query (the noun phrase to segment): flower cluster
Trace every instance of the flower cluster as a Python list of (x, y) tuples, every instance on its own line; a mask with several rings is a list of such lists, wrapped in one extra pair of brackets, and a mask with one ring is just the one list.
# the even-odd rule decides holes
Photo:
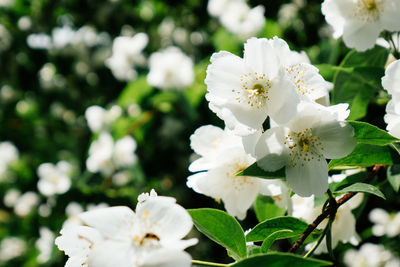
[(61, 236), (56, 239), (56, 245), (69, 256), (66, 266), (89, 266), (94, 267), (105, 266), (119, 266), (123, 267), (142, 266), (191, 266), (191, 256), (182, 250), (197, 243), (197, 239), (182, 240), (190, 231), (193, 223), (190, 216), (185, 209), (175, 203), (175, 199), (168, 197), (159, 197), (153, 190), (150, 194), (143, 194), (139, 196), (135, 212), (128, 207), (122, 206), (98, 209), (80, 214), (80, 218), (88, 226), (76, 226), (66, 227), (61, 230)]
[[(257, 161), (257, 165), (266, 171), (273, 172), (285, 167), (285, 177), (291, 189), (297, 194), (304, 197), (312, 195), (321, 196), (328, 188), (328, 165), (326, 159), (342, 158), (354, 149), (356, 141), (353, 135), (353, 129), (345, 120), (349, 114), (346, 103), (327, 107), (316, 102), (325, 103), (331, 85), (325, 81), (305, 55), (290, 50), (285, 41), (276, 37), (272, 39), (263, 39), (251, 38), (245, 43), (243, 59), (225, 51), (215, 53), (211, 58), (211, 64), (208, 68), (206, 80), (207, 90), (206, 98), (209, 102), (209, 106), (226, 124), (225, 131), (213, 126), (202, 126), (191, 136), (191, 145), (194, 151), (202, 157), (190, 165), (189, 170), (198, 173), (188, 177), (188, 186), (201, 193), (223, 201), (228, 212), (242, 220), (258, 193), (272, 196), (283, 195), (288, 191), (283, 183), (272, 182), (257, 178), (235, 175)], [(264, 125), (269, 117), (270, 129), (264, 129)]]
[(396, 60), (389, 65), (385, 71), (385, 75), (382, 79), (382, 85), (392, 97), (390, 101), (387, 103), (386, 110), (386, 114), (384, 118), (385, 122), (388, 124), (387, 127), (388, 132), (394, 136), (400, 138), (400, 88), (399, 84), (400, 70), (400, 60)]

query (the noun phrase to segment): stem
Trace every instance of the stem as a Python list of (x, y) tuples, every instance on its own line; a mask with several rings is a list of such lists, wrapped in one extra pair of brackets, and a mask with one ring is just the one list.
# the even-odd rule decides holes
[[(322, 221), (331, 215), (331, 218), (335, 218), (334, 217), (338, 208), (352, 198), (358, 192), (349, 192), (342, 197), (337, 201), (333, 199), (333, 202), (330, 198), (329, 204), (325, 210), (309, 225), (299, 238), (292, 246), (288, 251), (290, 253), (295, 253), (299, 247), (303, 244), (305, 240)], [(369, 183), (375, 176), (383, 165), (375, 165), (372, 171), (365, 180), (364, 183)]]
[(328, 224), (324, 229), (321, 235), (310, 250), (302, 257), (305, 258), (306, 258), (312, 255), (312, 254), (318, 247), (321, 243), (323, 239), (324, 238), (328, 228)]
[(225, 267), (229, 266), (228, 264), (224, 264), (211, 262), (196, 260), (192, 260), (192, 264), (194, 264), (202, 266), (212, 266), (221, 267)]

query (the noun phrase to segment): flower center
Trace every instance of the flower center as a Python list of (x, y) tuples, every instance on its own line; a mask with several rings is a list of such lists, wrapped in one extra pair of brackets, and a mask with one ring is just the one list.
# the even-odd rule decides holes
[(354, 16), (360, 20), (360, 21), (365, 22), (375, 22), (379, 20), (380, 16), (383, 11), (383, 5), (382, 0), (359, 0), (356, 7)]
[(251, 164), (247, 158), (248, 157), (245, 158), (237, 158), (229, 167), (229, 171), (226, 173), (227, 177), (231, 177), (232, 179), (232, 185), (237, 191), (241, 191), (245, 185), (249, 184), (253, 184), (255, 180), (251, 177), (245, 176), (236, 176), (236, 174), (244, 170), (249, 166), (251, 165)]
[(252, 73), (248, 73), (240, 76), (240, 80), (242, 84), (241, 90), (233, 90), (237, 95), (236, 99), (239, 103), (242, 102), (247, 102), (251, 107), (255, 106), (258, 108), (262, 108), (265, 104), (268, 99), (269, 99), (268, 94), (269, 89), (271, 88), (271, 84), (269, 80), (265, 74), (259, 74), (256, 72)]
[(320, 137), (312, 135), (312, 128), (306, 128), (305, 130), (297, 132), (292, 132), (288, 134), (285, 138), (284, 144), (289, 148), (290, 163), (294, 168), (298, 163), (304, 166), (304, 163), (316, 159), (319, 161), (323, 158), (319, 151), (323, 150), (322, 145), (320, 141)]

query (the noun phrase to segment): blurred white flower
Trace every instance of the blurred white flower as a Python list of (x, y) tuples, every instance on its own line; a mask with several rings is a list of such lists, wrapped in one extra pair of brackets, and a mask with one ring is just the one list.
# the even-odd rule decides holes
[(37, 193), (30, 191), (28, 191), (21, 195), (16, 202), (14, 206), (14, 210), (15, 214), (21, 217), (24, 217), (28, 215), (39, 203), (40, 199)]
[(43, 163), (38, 167), (37, 172), (39, 179), (37, 186), (40, 193), (46, 196), (50, 196), (58, 194), (63, 194), (69, 190), (71, 185), (71, 180), (69, 176), (71, 172), (72, 168), (71, 164), (65, 161), (59, 161), (56, 165), (49, 163)]
[(87, 108), (85, 112), (85, 117), (88, 123), (89, 128), (93, 132), (98, 132), (101, 130), (106, 130), (110, 127), (112, 123), (120, 117), (122, 113), (122, 110), (120, 106), (116, 105), (114, 105), (108, 110), (96, 105)]
[(21, 196), (21, 192), (17, 189), (13, 188), (15, 189), (9, 189), (4, 196), (3, 201), (4, 205), (9, 208), (14, 207), (14, 206), (17, 202), (20, 196)]
[(382, 85), (385, 90), (390, 94), (392, 98), (387, 104), (386, 109), (386, 113), (384, 117), (385, 122), (388, 124), (386, 128), (390, 134), (400, 139), (400, 77), (400, 60), (396, 60), (389, 65), (386, 69), (384, 77), (382, 77)]
[(354, 48), (359, 51), (364, 51), (373, 47), (381, 31), (385, 30), (392, 31), (400, 31), (400, 20), (397, 18), (400, 11), (400, 1), (396, 0), (325, 0), (322, 5), (322, 12), (325, 16), (326, 21), (333, 27), (334, 31), (333, 37), (336, 38), (343, 36), (344, 43), (350, 48)]
[(253, 8), (250, 8), (248, 4), (243, 1), (230, 1), (224, 8), (223, 12), (219, 18), (221, 23), (227, 30), (241, 38), (244, 39), (255, 36), (265, 25), (265, 20), (264, 13), (265, 9), (264, 6), (260, 5)]
[(325, 159), (341, 158), (352, 152), (356, 144), (356, 140), (354, 137), (354, 131), (351, 125), (337, 118), (343, 116), (336, 113), (337, 112), (349, 114), (346, 110), (347, 104), (341, 104), (339, 108), (334, 106), (328, 108), (321, 105), (310, 102), (302, 102), (299, 106), (297, 116), (287, 124), (271, 128), (262, 135), (256, 145), (255, 154), (259, 166), (267, 171), (275, 171), (285, 166), (286, 180), (295, 193), (301, 196), (305, 197), (313, 195), (320, 196), (328, 189), (328, 165)]
[(12, 41), (12, 36), (5, 26), (4, 27), (1, 23), (0, 25), (0, 53), (8, 49), (9, 49), (10, 46)]
[(29, 34), (27, 38), (27, 43), (30, 48), (35, 49), (50, 49), (51, 47), (52, 41), (50, 36), (46, 34), (42, 33), (37, 33), (39, 34)]
[(105, 267), (118, 266), (122, 267), (143, 266), (191, 266), (191, 256), (182, 250), (197, 243), (197, 239), (181, 240), (191, 229), (193, 224), (190, 216), (186, 210), (175, 203), (175, 198), (152, 196), (141, 202), (136, 208), (135, 212), (129, 208), (123, 206), (100, 209), (83, 213), (79, 216), (89, 227), (82, 226), (65, 228), (61, 231), (61, 236), (56, 239), (56, 245), (70, 257), (66, 265), (76, 263), (80, 266)]
[(364, 243), (358, 251), (353, 249), (346, 251), (344, 258), (344, 263), (349, 267), (400, 267), (400, 259), (394, 256), (391, 252), (387, 250), (381, 245), (369, 243)]
[(147, 80), (149, 84), (163, 90), (175, 89), (177, 90), (182, 89), (191, 85), (194, 80), (194, 76), (193, 63), (192, 59), (182, 52), (179, 48), (175, 47), (169, 47), (161, 51), (156, 52), (151, 55), (149, 59), (149, 73), (147, 77)]
[(106, 60), (105, 65), (110, 68), (115, 78), (119, 80), (126, 81), (135, 79), (137, 77), (137, 73), (134, 66), (144, 64), (145, 59), (142, 53), (143, 49), (147, 46), (148, 40), (147, 34), (143, 33), (138, 33), (132, 37), (121, 36), (114, 39), (112, 49), (112, 56)]
[(16, 237), (7, 237), (0, 241), (0, 262), (5, 262), (23, 255), (26, 251), (27, 247), (26, 241), (20, 238)]
[(207, 10), (210, 15), (214, 17), (218, 17), (222, 15), (226, 10), (227, 6), (232, 2), (241, 2), (246, 3), (246, 1), (244, 0), (209, 0), (207, 6)]
[(7, 169), (10, 164), (18, 159), (19, 155), (18, 149), (16, 148), (14, 144), (8, 141), (4, 141), (6, 142), (0, 142), (0, 176), (2, 176)]
[(372, 231), (375, 236), (381, 236), (386, 235), (389, 237), (394, 237), (400, 234), (400, 212), (389, 214), (386, 210), (379, 208), (375, 208), (369, 213), (369, 217), (370, 221), (374, 223), (373, 228), (372, 226)]
[(296, 113), (296, 108), (299, 101), (299, 97), (296, 93), (296, 88), (288, 76), (280, 61), (278, 52), (267, 39), (262, 39), (252, 38), (245, 43), (243, 59), (225, 51), (213, 54), (211, 58), (211, 63), (208, 67), (205, 82), (207, 86), (207, 91), (206, 98), (209, 102), (210, 109), (216, 113), (218, 117), (224, 120), (227, 127), (235, 132), (235, 134), (246, 135), (254, 133), (261, 128), (261, 126), (269, 115), (276, 123), (284, 123), (290, 120)]
[[(352, 212), (352, 210), (358, 207), (361, 203), (363, 199), (363, 194), (357, 194), (357, 195), (344, 204), (340, 206), (337, 212), (331, 228), (332, 234), (332, 248), (334, 248), (338, 245), (339, 241), (343, 243), (347, 243), (349, 242), (354, 245), (358, 245), (359, 238), (356, 232), (356, 220)], [(322, 205), (315, 207), (314, 202), (314, 196), (304, 198), (297, 195), (291, 197), (292, 203), (292, 216), (302, 219), (308, 223), (312, 223), (317, 216), (321, 214)], [(325, 237), (324, 239), (314, 253), (318, 254), (327, 252)], [(325, 228), (328, 222), (327, 218), (316, 228), (321, 230)], [(306, 249), (310, 249), (315, 243), (311, 243)]]
[(0, 0), (0, 7), (10, 7), (14, 4), (15, 0)]
[(52, 45), (57, 49), (61, 49), (71, 44), (73, 39), (75, 35), (75, 31), (69, 26), (67, 25), (63, 25), (65, 26), (54, 28), (52, 31)]
[[(236, 176), (237, 173), (243, 170), (255, 162), (255, 158), (246, 153), (240, 137), (235, 135), (227, 129), (223, 130), (217, 127), (210, 125), (199, 127), (191, 137), (191, 147), (201, 157), (193, 162), (189, 167), (190, 172), (199, 172), (188, 177), (187, 185), (195, 191), (218, 200), (222, 200), (228, 213), (242, 220), (246, 217), (246, 213), (256, 198), (258, 194), (267, 195), (284, 199), (288, 199), (289, 191), (285, 185), (279, 180), (270, 180), (244, 176)], [(246, 140), (247, 144), (256, 143), (251, 140)], [(281, 205), (285, 206), (286, 203), (282, 202)], [(251, 138), (256, 138), (259, 136), (255, 136)]]
[(109, 176), (118, 169), (133, 166), (137, 161), (137, 157), (134, 153), (136, 149), (137, 145), (135, 140), (130, 136), (125, 136), (124, 138), (120, 139), (114, 144), (113, 138), (110, 134), (106, 132), (102, 132), (97, 140), (93, 141), (89, 149), (89, 156), (86, 162), (87, 167), (90, 172), (101, 172), (105, 176)]
[(45, 263), (50, 260), (54, 245), (54, 241), (55, 237), (54, 233), (48, 228), (46, 227), (42, 227), (39, 229), (40, 237), (35, 243), (35, 247), (39, 250), (39, 254), (37, 257), (37, 262), (41, 264)]

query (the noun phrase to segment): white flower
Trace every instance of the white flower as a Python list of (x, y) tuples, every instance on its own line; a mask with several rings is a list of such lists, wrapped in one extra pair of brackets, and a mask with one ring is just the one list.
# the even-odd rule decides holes
[(107, 129), (112, 123), (120, 117), (122, 113), (122, 108), (117, 105), (112, 106), (109, 110), (107, 110), (99, 106), (94, 105), (87, 108), (85, 112), (85, 117), (88, 123), (89, 128), (93, 132), (98, 132), (101, 130)]
[(127, 136), (123, 138), (118, 140), (115, 144), (111, 135), (107, 132), (102, 132), (97, 140), (92, 143), (89, 149), (89, 156), (86, 162), (87, 167), (90, 172), (100, 172), (106, 176), (110, 175), (117, 169), (125, 167), (129, 167), (133, 165), (137, 162), (137, 158), (134, 152), (137, 146), (136, 142), (131, 136)]
[[(110, 267), (115, 266), (124, 267), (157, 266), (163, 267), (170, 266), (191, 266), (191, 256), (182, 250), (197, 243), (197, 239), (180, 240), (190, 232), (193, 224), (190, 216), (185, 209), (178, 205), (173, 198), (152, 196), (137, 206), (135, 212), (128, 208), (123, 206), (100, 209), (83, 213), (79, 217), (90, 227), (71, 227), (62, 230), (62, 236), (56, 239), (56, 244), (70, 256), (70, 260), (75, 257), (76, 262), (84, 266), (99, 267)], [(77, 245), (84, 247), (84, 251), (74, 249)], [(92, 237), (87, 237), (90, 229)]]
[(64, 251), (67, 256), (69, 257), (65, 265), (67, 267), (91, 267), (93, 266), (88, 264), (88, 257), (89, 253), (93, 250), (93, 245), (97, 242), (102, 241), (102, 236), (97, 230), (90, 227), (84, 226), (74, 226), (72, 227), (63, 227), (61, 231), (61, 235), (55, 239), (55, 243), (60, 250)]
[(325, 0), (322, 6), (322, 12), (325, 16), (326, 21), (334, 28), (334, 38), (338, 38), (342, 35), (345, 45), (351, 48), (354, 48), (359, 51), (364, 51), (373, 47), (381, 31), (385, 30), (392, 31), (400, 31), (400, 20), (397, 18), (400, 11), (400, 2), (397, 0)]
[(175, 47), (169, 47), (164, 50), (157, 52), (153, 53), (150, 57), (149, 62), (149, 67), (150, 71), (147, 77), (147, 80), (149, 84), (158, 88), (166, 90), (171, 89), (182, 89), (191, 85), (194, 80), (194, 76), (193, 63), (192, 59), (183, 53), (179, 48)]
[(36, 248), (39, 250), (39, 254), (37, 257), (37, 262), (42, 264), (50, 260), (54, 245), (54, 241), (55, 237), (54, 233), (49, 229), (46, 227), (41, 227), (39, 230), (40, 233), (40, 237), (35, 243)]
[(225, 11), (229, 3), (232, 2), (236, 1), (239, 2), (244, 2), (245, 4), (245, 0), (209, 0), (207, 6), (207, 10), (210, 15), (214, 17), (218, 17), (222, 15)]
[[(204, 194), (213, 198), (222, 200), (228, 213), (242, 220), (246, 217), (246, 213), (256, 198), (259, 193), (276, 197), (281, 196), (282, 200), (286, 199), (285, 194), (289, 192), (280, 180), (269, 180), (244, 176), (235, 176), (235, 174), (251, 165), (255, 160), (253, 157), (246, 153), (240, 137), (235, 135), (227, 129), (223, 130), (217, 127), (210, 125), (199, 127), (191, 137), (191, 147), (201, 157), (195, 161), (189, 166), (189, 170), (193, 172), (199, 172), (188, 177), (187, 186), (199, 193)], [(281, 205), (286, 205), (283, 201)], [(247, 140), (249, 144), (252, 143)]]
[(343, 115), (337, 115), (337, 107), (329, 108), (317, 104), (306, 102), (302, 102), (299, 106), (298, 115), (288, 124), (268, 129), (260, 138), (256, 146), (255, 153), (257, 160), (259, 166), (267, 171), (275, 171), (285, 166), (286, 179), (290, 186), (296, 194), (305, 197), (314, 194), (318, 196), (322, 195), (328, 188), (328, 165), (325, 159), (332, 159), (344, 157), (352, 151), (356, 145), (356, 141), (353, 128), (347, 123), (337, 119)]
[(28, 215), (33, 209), (35, 207), (38, 205), (40, 200), (38, 194), (34, 192), (30, 191), (23, 193), (21, 197), (19, 197), (14, 206), (14, 210), (15, 214), (21, 217), (24, 217)]
[(230, 1), (224, 8), (224, 10), (219, 18), (221, 23), (227, 30), (241, 38), (246, 39), (250, 37), (254, 36), (264, 27), (265, 23), (264, 10), (265, 12), (264, 6), (260, 5), (253, 8), (250, 8), (246, 2), (242, 1)]
[(216, 113), (225, 123), (228, 128), (235, 131), (235, 134), (246, 135), (251, 134), (260, 129), (262, 124), (268, 116), (278, 123), (284, 123), (291, 119), (296, 113), (296, 109), (299, 99), (296, 93), (296, 88), (287, 75), (280, 61), (277, 52), (267, 39), (250, 38), (246, 43), (244, 49), (244, 59), (240, 58), (226, 51), (222, 51), (218, 53), (214, 53), (211, 58), (211, 63), (207, 69), (207, 75), (205, 81), (208, 92), (205, 97), (209, 102), (210, 109)]
[(64, 161), (60, 161), (55, 165), (51, 163), (44, 163), (38, 166), (37, 172), (39, 179), (37, 186), (40, 193), (46, 196), (50, 196), (58, 194), (63, 194), (68, 191), (71, 185), (71, 180), (69, 176), (71, 171), (72, 167), (68, 162)]
[(373, 228), (372, 226), (372, 231), (375, 236), (381, 236), (386, 235), (389, 237), (394, 237), (400, 234), (400, 212), (390, 214), (386, 211), (380, 208), (376, 208), (370, 211), (369, 217), (370, 221), (374, 223)]
[(349, 267), (400, 267), (400, 259), (393, 256), (391, 252), (387, 250), (381, 245), (374, 244), (370, 243), (367, 243), (362, 245), (358, 251), (351, 249), (347, 251), (344, 256), (344, 263)]
[(2, 175), (7, 169), (10, 164), (18, 159), (19, 155), (18, 149), (11, 142), (7, 141), (0, 143), (0, 175)]
[(9, 189), (4, 196), (3, 201), (4, 205), (9, 208), (14, 207), (14, 206), (17, 202), (20, 196), (21, 196), (21, 192), (17, 189)]
[(26, 242), (22, 239), (17, 237), (6, 237), (1, 241), (0, 246), (0, 262), (2, 262), (7, 261), (20, 256), (24, 254), (26, 252), (27, 246)]
[(110, 68), (114, 76), (119, 80), (126, 81), (134, 79), (137, 77), (137, 73), (135, 69), (135, 65), (141, 65), (145, 62), (145, 58), (142, 54), (143, 49), (147, 46), (148, 40), (147, 34), (143, 33), (138, 33), (132, 37), (122, 36), (116, 38), (113, 42), (112, 52), (112, 56), (106, 60), (105, 65)]
[[(336, 214), (335, 219), (332, 224), (332, 248), (335, 248), (339, 242), (345, 243), (349, 242), (354, 245), (357, 245), (359, 237), (356, 232), (356, 220), (351, 211), (361, 204), (363, 197), (362, 193), (357, 195), (344, 204), (339, 207)], [(292, 198), (292, 216), (303, 219), (308, 223), (312, 223), (317, 216), (321, 214), (322, 206), (314, 207), (314, 196), (303, 198), (295, 194)], [(327, 252), (325, 237), (324, 239), (314, 253)], [(321, 230), (325, 228), (329, 219), (325, 219), (317, 228)], [(315, 244), (312, 243), (310, 247)]]

